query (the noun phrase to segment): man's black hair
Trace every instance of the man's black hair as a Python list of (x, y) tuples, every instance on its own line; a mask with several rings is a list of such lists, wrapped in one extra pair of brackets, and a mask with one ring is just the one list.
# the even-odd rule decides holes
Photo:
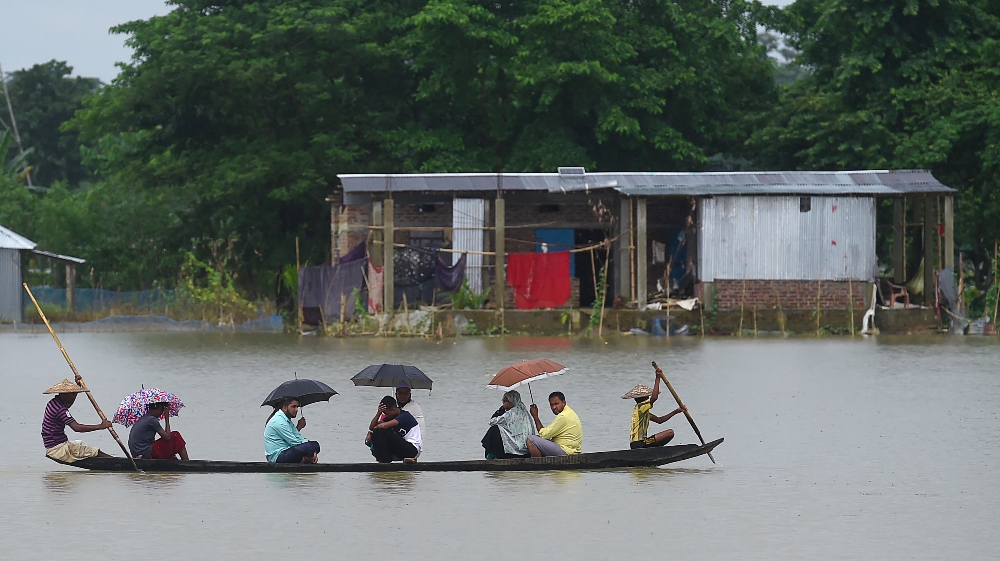
[[(293, 401), (298, 401), (300, 400), (296, 397), (285, 397), (287, 398), (283, 398), (279, 405), (279, 409), (284, 407), (288, 405)], [(300, 404), (301, 406), (301, 401)]]
[(385, 405), (387, 409), (397, 408), (398, 406), (397, 402), (395, 398), (391, 396), (386, 396), (382, 398), (380, 405)]
[(558, 397), (561, 401), (565, 402), (566, 400), (565, 396), (562, 392), (556, 391), (549, 394), (549, 399), (553, 398), (554, 397)]

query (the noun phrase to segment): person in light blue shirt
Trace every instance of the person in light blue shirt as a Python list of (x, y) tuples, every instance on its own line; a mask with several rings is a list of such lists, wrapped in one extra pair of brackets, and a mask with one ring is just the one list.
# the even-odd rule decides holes
[(317, 463), (320, 446), (317, 441), (308, 441), (298, 432), (306, 426), (306, 420), (302, 417), (295, 426), (291, 421), (298, 415), (300, 404), (296, 398), (288, 398), (281, 402), (280, 408), (276, 408), (267, 422), (264, 431), (264, 441), (266, 460), (273, 463)]

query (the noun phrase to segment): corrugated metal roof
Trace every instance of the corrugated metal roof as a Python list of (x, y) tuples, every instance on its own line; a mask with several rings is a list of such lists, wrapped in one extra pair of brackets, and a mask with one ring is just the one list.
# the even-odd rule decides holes
[[(613, 189), (628, 196), (703, 196), (726, 195), (857, 195), (899, 196), (909, 194), (952, 193), (956, 191), (942, 184), (928, 170), (860, 170), (839, 172), (817, 171), (751, 172), (606, 172), (578, 174), (538, 173), (502, 173), (502, 182), (504, 191), (528, 191), (573, 192), (592, 190)], [(497, 190), (498, 175), (494, 173), (440, 174), (339, 174), (346, 193), (411, 192), (469, 192)]]
[(7, 249), (30, 250), (34, 249), (37, 244), (27, 239), (4, 227), (0, 226), (0, 249)]

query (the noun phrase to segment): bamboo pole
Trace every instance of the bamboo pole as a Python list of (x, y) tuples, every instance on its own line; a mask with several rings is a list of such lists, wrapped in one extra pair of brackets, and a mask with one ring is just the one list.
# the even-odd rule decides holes
[(339, 328), (340, 336), (343, 337), (345, 333), (345, 318), (346, 298), (347, 298), (346, 294), (342, 292), (340, 297), (341, 303), (339, 317)]
[[(298, 297), (301, 295), (296, 295), (295, 301), (297, 308), (297, 315), (298, 329), (301, 335), (303, 320), (302, 307)], [(299, 237), (295, 236), (296, 262), (296, 279), (300, 273), (300, 260)], [(297, 291), (297, 286), (293, 289)]]
[(822, 294), (822, 285), (821, 287), (822, 280), (817, 280), (817, 289), (816, 312), (816, 334), (818, 338), (821, 334), (820, 329), (821, 316), (820, 307), (821, 298)]
[(705, 334), (704, 311), (704, 301), (699, 304), (700, 315), (701, 329), (701, 337), (704, 338)]
[[(30, 289), (26, 283), (22, 283), (24, 288), (27, 292), (35, 307), (72, 371), (77, 382), (84, 390), (103, 423), (107, 421), (106, 417), (81, 376), (50, 324), (41, 308)], [(117, 434), (112, 425), (108, 430), (131, 462), (136, 471), (140, 471), (136, 464), (132, 456)]]
[(743, 288), (740, 307), (741, 313), (738, 332), (738, 337), (742, 337), (744, 317), (744, 311), (746, 295), (746, 279), (744, 274), (743, 284)]
[(753, 306), (752, 309), (753, 318), (753, 322), (754, 338), (758, 337), (757, 320), (757, 310), (756, 306)]
[(848, 276), (849, 290), (849, 298), (850, 322), (850, 333), (852, 337), (855, 335), (855, 326), (854, 328), (855, 321), (853, 299), (853, 290), (852, 279)]
[(997, 258), (998, 244), (995, 240), (994, 249), (994, 282), (997, 286), (997, 299), (995, 302), (994, 312), (992, 318), (994, 325), (997, 325), (997, 320), (998, 306), (1000, 306), (1000, 283), (997, 278)]
[[(684, 413), (692, 428), (703, 445), (706, 444), (701, 434), (701, 433), (690, 414), (686, 409), (679, 396), (665, 376), (662, 371), (653, 360), (652, 364), (656, 371), (657, 376), (659, 376), (665, 384), (678, 405), (680, 407), (684, 409)], [(713, 463), (716, 463), (710, 451), (708, 455)]]

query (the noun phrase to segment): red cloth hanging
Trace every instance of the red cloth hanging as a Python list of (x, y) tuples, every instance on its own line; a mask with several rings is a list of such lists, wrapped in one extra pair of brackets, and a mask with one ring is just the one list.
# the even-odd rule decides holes
[(570, 264), (570, 252), (508, 253), (507, 281), (514, 289), (515, 309), (558, 308), (566, 303), (571, 295)]

